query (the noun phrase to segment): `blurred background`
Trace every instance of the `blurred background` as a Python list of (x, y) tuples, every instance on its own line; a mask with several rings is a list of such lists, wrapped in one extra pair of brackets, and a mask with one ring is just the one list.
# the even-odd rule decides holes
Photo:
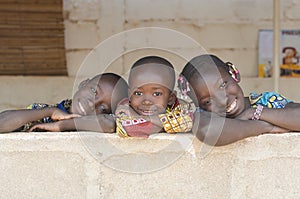
[[(300, 29), (300, 0), (279, 0), (279, 13), (273, 13), (274, 0), (136, 0), (0, 0), (0, 60), (0, 110), (15, 108), (23, 108), (33, 102), (56, 103), (66, 98), (71, 98), (73, 93), (76, 89), (79, 81), (102, 72), (114, 72), (127, 77), (128, 70), (135, 61), (144, 55), (160, 55), (170, 60), (179, 73), (186, 62), (194, 56), (203, 53), (216, 54), (225, 61), (229, 61), (235, 64), (241, 72), (242, 78), (241, 85), (246, 95), (251, 92), (274, 91), (274, 79), (258, 77), (259, 71), (259, 30), (272, 30), (274, 15), (280, 16), (280, 29), (295, 30)], [(278, 92), (295, 101), (300, 101), (300, 94), (298, 87), (300, 81), (299, 77), (282, 77), (278, 79), (279, 85)]]

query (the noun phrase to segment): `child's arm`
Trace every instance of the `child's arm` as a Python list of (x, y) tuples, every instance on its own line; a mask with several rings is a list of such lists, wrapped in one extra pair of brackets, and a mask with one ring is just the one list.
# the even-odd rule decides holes
[[(261, 114), (260, 119), (261, 120), (271, 123), (274, 125), (294, 131), (300, 131), (300, 104), (298, 103), (288, 103), (285, 107), (285, 108), (278, 109), (266, 108), (263, 109)], [(255, 111), (254, 109), (253, 112)]]
[(73, 114), (68, 114), (55, 107), (49, 107), (45, 108), (32, 110), (30, 109), (14, 110), (10, 110), (0, 113), (0, 131), (1, 133), (6, 132), (10, 132), (15, 130), (19, 128), (27, 123), (41, 119), (46, 117), (50, 117), (55, 120), (60, 119), (67, 119), (72, 118), (78, 116)]
[[(287, 129), (294, 131), (300, 131), (300, 124), (299, 120), (300, 116), (300, 104), (298, 103), (289, 103), (284, 107), (286, 108), (263, 108), (260, 115), (259, 120), (265, 121), (274, 125)], [(238, 117), (243, 119), (247, 119), (251, 120), (256, 110), (255, 108), (250, 108), (246, 110), (239, 116)]]
[(95, 115), (83, 116), (83, 117), (64, 120), (56, 121), (58, 122), (37, 124), (32, 127), (29, 131), (32, 131), (36, 129), (40, 129), (48, 131), (56, 132), (63, 131), (69, 131), (76, 130), (89, 131), (100, 132), (111, 133), (115, 132), (115, 120), (113, 115), (109, 114), (98, 114), (100, 115)]
[(282, 128), (277, 127), (267, 122), (258, 120), (249, 120), (233, 119), (222, 117), (210, 112), (204, 111), (200, 113), (195, 111), (195, 117), (194, 121), (193, 132), (197, 135), (195, 136), (206, 144), (220, 146), (229, 144), (248, 137), (255, 136), (265, 133), (276, 133), (287, 132), (287, 130)]

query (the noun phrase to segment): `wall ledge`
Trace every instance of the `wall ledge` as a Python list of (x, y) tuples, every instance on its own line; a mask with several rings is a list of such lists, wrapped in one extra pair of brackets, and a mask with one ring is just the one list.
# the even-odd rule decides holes
[(297, 198), (300, 194), (300, 133), (274, 134), (268, 134), (250, 138), (223, 147), (210, 147), (196, 140), (192, 134), (179, 134), (175, 135), (163, 134), (152, 135), (149, 139), (121, 138), (114, 134), (107, 134), (88, 132), (69, 132), (53, 133), (48, 132), (44, 133), (18, 133), (0, 134), (0, 174), (2, 178), (0, 182), (1, 197), (8, 198), (136, 198), (264, 198), (293, 198)]

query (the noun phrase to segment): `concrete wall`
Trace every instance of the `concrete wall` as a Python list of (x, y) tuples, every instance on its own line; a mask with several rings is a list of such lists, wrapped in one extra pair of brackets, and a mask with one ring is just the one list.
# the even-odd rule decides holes
[[(210, 0), (167, 0), (163, 1), (153, 0), (64, 0), (65, 41), (68, 73), (69, 77), (0, 77), (0, 110), (11, 108), (21, 108), (33, 102), (42, 102), (55, 103), (66, 97), (72, 97), (73, 89), (77, 88), (78, 81), (104, 71), (112, 71), (126, 76), (128, 69), (137, 58), (149, 54), (157, 54), (165, 56), (175, 65), (176, 70), (180, 71), (187, 60), (201, 52), (215, 53), (225, 60), (231, 61), (237, 65), (242, 75), (242, 80), (241, 84), (247, 94), (252, 91), (262, 92), (261, 91), (273, 90), (273, 80), (257, 78), (258, 46), (258, 29), (272, 29), (273, 0)], [(300, 0), (286, 0), (281, 2), (281, 25), (283, 29), (297, 29), (300, 24)], [(300, 95), (297, 91), (300, 80), (281, 78), (279, 92), (296, 101), (300, 101)], [(159, 27), (154, 30), (148, 27)]]
[(212, 148), (202, 144), (191, 135), (156, 135), (148, 139), (129, 139), (125, 141), (114, 135), (110, 135), (82, 132), (81, 134), (73, 133), (62, 133), (0, 134), (0, 173), (1, 177), (0, 184), (0, 198), (53, 198), (68, 199), (136, 198), (187, 198), (191, 199), (206, 198), (245, 198), (249, 199), (264, 198), (299, 198), (300, 192), (300, 136), (296, 133), (280, 135), (264, 135), (243, 140), (227, 146)]

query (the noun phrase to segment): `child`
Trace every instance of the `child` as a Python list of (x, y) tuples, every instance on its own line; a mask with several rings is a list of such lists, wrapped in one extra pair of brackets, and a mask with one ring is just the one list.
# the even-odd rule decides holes
[[(120, 100), (127, 96), (128, 85), (122, 77), (112, 73), (105, 73), (95, 76), (94, 78), (85, 80), (80, 83), (78, 91), (74, 95), (72, 100), (69, 99), (65, 100), (58, 104), (54, 105), (41, 104), (35, 103), (29, 106), (28, 109), (18, 110), (10, 110), (0, 113), (0, 132), (21, 131), (32, 131), (36, 129), (41, 129), (49, 131), (82, 130), (113, 132), (115, 129), (115, 124), (114, 117), (111, 113), (115, 111), (116, 105)], [(99, 123), (100, 125), (102, 129), (99, 129)]]
[(193, 128), (198, 138), (208, 144), (213, 145), (225, 145), (247, 137), (258, 135), (265, 133), (280, 133), (290, 131), (300, 131), (300, 125), (299, 121), (300, 115), (300, 103), (294, 103), (290, 100), (285, 98), (279, 94), (272, 92), (265, 92), (261, 94), (251, 93), (249, 97), (245, 97), (241, 88), (238, 84), (240, 80), (240, 74), (233, 64), (229, 62), (225, 63), (217, 57), (213, 55), (204, 54), (196, 57), (186, 64), (181, 74), (181, 78), (187, 80), (187, 82), (181, 81), (179, 82), (182, 92), (185, 93), (189, 85), (191, 91), (187, 92), (188, 96), (193, 100), (194, 104), (198, 107), (195, 116), (200, 123)]
[(192, 126), (192, 119), (189, 110), (189, 105), (185, 103), (180, 104), (174, 92), (173, 91), (175, 83), (175, 72), (171, 63), (165, 59), (155, 56), (148, 56), (141, 59), (134, 63), (130, 71), (128, 82), (129, 86), (129, 99), (125, 99), (120, 102), (116, 111), (117, 123), (117, 132), (120, 136), (125, 137), (131, 136), (134, 137), (148, 137), (150, 134), (165, 131), (169, 133), (182, 132), (187, 132), (191, 130)]

